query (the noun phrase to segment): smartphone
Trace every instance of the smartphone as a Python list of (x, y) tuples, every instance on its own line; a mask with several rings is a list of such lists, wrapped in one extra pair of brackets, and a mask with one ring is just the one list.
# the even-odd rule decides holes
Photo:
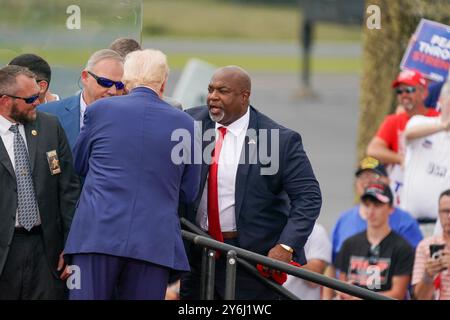
[(430, 244), (429, 248), (430, 252), (430, 257), (432, 257), (434, 259), (439, 259), (440, 255), (441, 256), (443, 249), (444, 251), (445, 244)]

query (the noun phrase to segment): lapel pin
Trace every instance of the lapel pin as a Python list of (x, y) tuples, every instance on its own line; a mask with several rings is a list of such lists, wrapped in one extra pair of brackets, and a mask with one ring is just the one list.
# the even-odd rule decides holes
[(38, 134), (36, 130), (32, 130), (31, 133), (33, 136), (37, 136), (37, 134)]

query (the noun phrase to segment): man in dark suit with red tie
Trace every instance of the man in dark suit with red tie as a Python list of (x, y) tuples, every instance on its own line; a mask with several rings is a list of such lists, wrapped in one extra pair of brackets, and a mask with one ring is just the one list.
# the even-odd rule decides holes
[[(303, 148), (301, 138), (299, 134), (278, 124), (249, 105), (251, 81), (247, 72), (238, 66), (229, 66), (218, 69), (214, 74), (208, 88), (207, 106), (194, 108), (187, 111), (193, 118), (202, 123), (203, 143), (204, 154), (208, 155), (212, 150), (212, 159), (204, 159), (201, 175), (200, 192), (193, 206), (184, 207), (186, 218), (208, 232), (214, 239), (249, 250), (288, 263), (293, 260), (302, 264), (306, 263), (303, 247), (312, 229), (321, 209), (321, 192), (307, 156)], [(236, 285), (236, 299), (277, 299), (278, 295), (260, 283), (238, 266)], [(181, 299), (200, 299), (200, 267), (201, 255), (199, 247), (189, 246), (191, 272), (181, 278)], [(224, 297), (225, 281), (225, 255), (221, 254), (216, 262), (215, 285), (215, 296), (219, 299)], [(215, 142), (210, 142), (207, 137), (215, 137)]]

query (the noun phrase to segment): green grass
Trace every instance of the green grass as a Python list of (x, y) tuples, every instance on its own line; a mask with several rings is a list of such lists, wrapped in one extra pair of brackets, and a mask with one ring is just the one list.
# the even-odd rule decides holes
[[(188, 60), (192, 58), (200, 59), (208, 62), (214, 65), (219, 66), (234, 64), (242, 67), (251, 71), (284, 72), (298, 72), (300, 68), (300, 59), (292, 56), (260, 56), (246, 55), (214, 54), (168, 54), (169, 65), (172, 70), (179, 70), (183, 68)], [(62, 49), (42, 50), (31, 48), (22, 52), (33, 52), (46, 58), (50, 65), (56, 66), (61, 65), (81, 68), (86, 62), (92, 52), (89, 50), (69, 50)], [(312, 58), (312, 72), (341, 73), (361, 73), (361, 59), (345, 58)], [(0, 63), (4, 64), (11, 60), (17, 53), (10, 51), (0, 50)]]
[[(194, 57), (203, 60), (217, 66), (230, 65), (238, 65), (250, 71), (285, 72), (299, 72), (300, 66), (300, 62), (299, 58), (278, 56), (262, 56), (240, 55), (223, 55), (211, 54), (207, 55), (199, 54)], [(359, 73), (361, 70), (361, 60), (357, 59), (343, 58), (312, 58), (312, 71), (322, 73)], [(170, 69), (182, 69), (188, 60), (194, 56), (186, 54), (168, 54)]]
[[(231, 2), (212, 0), (144, 0), (143, 36), (161, 36), (198, 38), (264, 40), (298, 41), (301, 14), (298, 6), (254, 5), (244, 5)], [(361, 41), (361, 28), (356, 26), (345, 26), (334, 24), (318, 24), (315, 38), (319, 41)]]

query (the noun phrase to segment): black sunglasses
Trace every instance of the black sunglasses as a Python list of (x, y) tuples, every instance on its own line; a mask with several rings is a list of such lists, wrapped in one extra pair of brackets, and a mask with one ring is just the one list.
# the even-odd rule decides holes
[(34, 103), (39, 97), (39, 94), (34, 95), (29, 97), (23, 98), (25, 97), (21, 97), (5, 94), (1, 94), (12, 98), (19, 99), (21, 99), (25, 101), (25, 103), (30, 104)]
[(380, 248), (378, 244), (377, 246), (373, 247), (370, 248), (369, 253), (369, 259), (368, 261), (370, 265), (375, 265), (378, 263), (380, 255)]
[(417, 90), (416, 89), (415, 87), (404, 87), (406, 88), (401, 89), (403, 88), (396, 88), (396, 94), (399, 95), (403, 93), (409, 93), (407, 94), (413, 93)]
[(124, 89), (124, 85), (123, 82), (119, 81), (115, 81), (102, 77), (100, 77), (96, 75), (90, 71), (87, 71), (97, 82), (100, 86), (107, 88), (111, 88), (114, 84), (117, 90), (121, 90)]

